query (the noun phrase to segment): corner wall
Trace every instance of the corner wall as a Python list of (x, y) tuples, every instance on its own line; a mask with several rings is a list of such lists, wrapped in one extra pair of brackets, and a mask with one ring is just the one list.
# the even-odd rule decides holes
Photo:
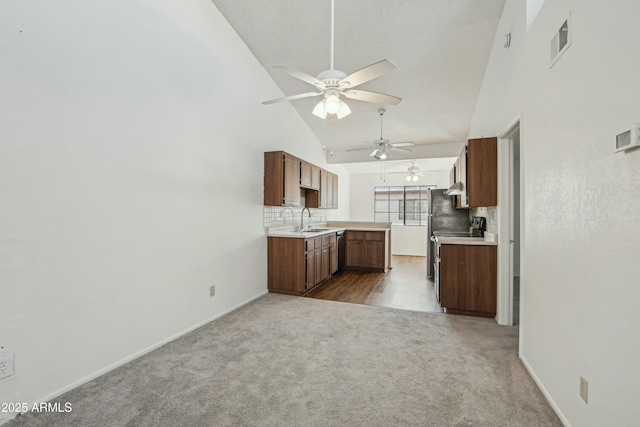
[[(7, 0), (0, 2), (0, 285), (0, 348), (15, 355), (15, 375), (0, 382), (0, 402), (36, 402), (58, 394), (266, 292), (266, 247), (262, 201), (264, 151), (284, 150), (340, 174), (340, 210), (330, 213), (337, 220), (349, 216), (349, 177), (340, 167), (328, 167), (319, 142), (288, 103), (265, 107), (260, 101), (282, 95), (280, 91), (210, 0), (120, 1), (107, 2)], [(215, 298), (209, 298), (209, 286), (216, 286)]]
[[(572, 426), (636, 425), (640, 415), (636, 399), (640, 392), (640, 371), (637, 367), (637, 355), (640, 350), (637, 327), (640, 322), (637, 257), (640, 238), (640, 224), (636, 219), (640, 210), (640, 150), (614, 154), (615, 133), (640, 121), (637, 95), (640, 91), (640, 52), (638, 48), (640, 3), (628, 1), (592, 2), (561, 0), (545, 2), (528, 33), (525, 18), (526, 1), (507, 0), (468, 137), (501, 134), (519, 114), (521, 118), (521, 159), (523, 186), (523, 219), (521, 287), (520, 350), (522, 359), (565, 423)], [(572, 45), (554, 66), (550, 69), (549, 42), (568, 15), (571, 10)], [(584, 403), (579, 396), (580, 375), (589, 381), (589, 404)], [(502, 48), (502, 36), (510, 31), (512, 36), (511, 49)]]

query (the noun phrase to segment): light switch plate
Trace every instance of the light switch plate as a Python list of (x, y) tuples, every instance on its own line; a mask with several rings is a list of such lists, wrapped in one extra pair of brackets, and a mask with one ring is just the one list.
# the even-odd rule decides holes
[(13, 354), (8, 354), (4, 355), (0, 355), (0, 379), (2, 379), (13, 375), (14, 371), (13, 358)]

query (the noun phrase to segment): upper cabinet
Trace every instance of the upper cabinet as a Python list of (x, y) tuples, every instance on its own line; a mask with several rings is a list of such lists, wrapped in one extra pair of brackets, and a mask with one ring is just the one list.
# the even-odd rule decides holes
[(311, 208), (337, 208), (337, 176), (314, 165), (282, 151), (264, 152), (264, 206), (289, 206), (298, 207), (302, 206), (304, 193), (304, 206)]
[(456, 181), (462, 183), (462, 194), (457, 196), (457, 207), (466, 208), (484, 207), (497, 206), (497, 138), (486, 138), (470, 139), (467, 144), (463, 149), (454, 167)]
[(306, 199), (305, 206), (311, 208), (334, 209), (338, 208), (337, 199), (338, 191), (337, 187), (338, 181), (338, 176), (321, 168), (320, 173), (320, 186), (319, 191), (313, 192), (306, 191)]
[(300, 186), (311, 189), (318, 190), (320, 189), (320, 182), (321, 170), (316, 166), (301, 160), (300, 169)]
[(286, 153), (281, 151), (277, 152), (264, 152), (264, 206), (299, 206), (301, 202), (300, 191), (300, 160)]
[(320, 198), (320, 208), (337, 208), (337, 187), (337, 182), (338, 176), (327, 171), (322, 170), (321, 173)]

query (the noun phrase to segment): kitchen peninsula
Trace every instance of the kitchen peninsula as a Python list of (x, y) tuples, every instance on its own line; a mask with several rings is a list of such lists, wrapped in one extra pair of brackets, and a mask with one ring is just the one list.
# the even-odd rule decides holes
[(337, 273), (341, 268), (385, 272), (391, 267), (391, 224), (375, 222), (332, 221), (320, 224), (314, 224), (309, 231), (300, 231), (293, 227), (282, 227), (268, 229), (268, 288), (270, 292), (303, 295)]

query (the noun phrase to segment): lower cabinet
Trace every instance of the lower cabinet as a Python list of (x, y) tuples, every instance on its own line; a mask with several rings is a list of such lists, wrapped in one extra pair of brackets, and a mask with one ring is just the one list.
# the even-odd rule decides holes
[(388, 270), (389, 262), (389, 255), (388, 251), (389, 239), (388, 231), (352, 231), (350, 230), (346, 232), (346, 251), (345, 267), (349, 268), (366, 269), (385, 272)]
[(440, 286), (441, 306), (447, 309), (447, 313), (469, 315), (485, 317), (495, 317), (497, 304), (497, 247), (489, 245), (472, 245), (442, 244), (440, 248)]
[(283, 293), (297, 295), (302, 295), (330, 277), (337, 272), (337, 239), (335, 233), (306, 239), (298, 238), (268, 237), (268, 288), (270, 292)]

